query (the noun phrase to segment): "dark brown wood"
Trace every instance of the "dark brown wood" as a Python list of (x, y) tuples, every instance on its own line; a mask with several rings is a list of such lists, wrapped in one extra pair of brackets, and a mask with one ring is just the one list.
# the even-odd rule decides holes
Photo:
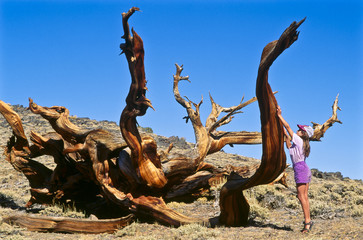
[(125, 43), (120, 45), (120, 46), (126, 57), (128, 62), (132, 83), (131, 82), (129, 93), (126, 99), (126, 106), (121, 114), (120, 123), (120, 127), (122, 135), (131, 151), (131, 160), (137, 174), (149, 187), (156, 188), (163, 188), (167, 182), (167, 180), (161, 168), (160, 160), (158, 160), (156, 154), (148, 154), (143, 150), (149, 148), (148, 153), (155, 152), (154, 144), (147, 147), (143, 143), (137, 127), (136, 118), (138, 116), (143, 116), (148, 108), (152, 106), (150, 100), (146, 98), (146, 83), (144, 67), (144, 53), (143, 42), (140, 36), (133, 30), (132, 31), (133, 36), (131, 37), (127, 20), (134, 12), (140, 10), (137, 8), (133, 8), (128, 12), (123, 14), (123, 22)]
[[(183, 168), (174, 166), (181, 166), (179, 163), (179, 158), (168, 159), (164, 165), (165, 174), (161, 167), (160, 155), (157, 152), (157, 147), (155, 142), (151, 137), (145, 138), (141, 138), (137, 126), (136, 117), (143, 116), (148, 108), (152, 106), (150, 100), (146, 98), (146, 82), (144, 68), (144, 52), (142, 38), (132, 29), (133, 36), (131, 37), (127, 20), (138, 8), (133, 8), (128, 12), (123, 14), (123, 23), (125, 35), (123, 37), (126, 43), (119, 45), (125, 54), (128, 62), (131, 78), (131, 83), (129, 93), (126, 99), (126, 105), (121, 115), (120, 122), (120, 130), (131, 152), (130, 158), (134, 169), (140, 182), (145, 184), (151, 191), (157, 189), (163, 189), (168, 182), (168, 178), (172, 178), (181, 174), (197, 168), (197, 164), (187, 164), (186, 158), (180, 157), (184, 161)], [(130, 194), (127, 199), (131, 202), (130, 211), (134, 210), (136, 215), (149, 216), (163, 224), (174, 226), (179, 226), (182, 224), (194, 222), (200, 222), (201, 220), (189, 218), (174, 211), (167, 207), (163, 199), (151, 196), (140, 196), (134, 199)], [(177, 169), (178, 174), (174, 173)]]
[(297, 40), (298, 34), (296, 30), (305, 20), (304, 19), (298, 23), (294, 22), (285, 30), (279, 39), (266, 45), (263, 51), (257, 77), (256, 86), (256, 94), (259, 104), (260, 112), (263, 152), (260, 166), (252, 177), (248, 178), (244, 178), (236, 176), (230, 177), (227, 182), (222, 188), (220, 196), (220, 205), (221, 213), (219, 219), (221, 223), (230, 226), (237, 226), (246, 225), (248, 220), (249, 208), (247, 201), (244, 197), (242, 191), (257, 185), (272, 183), (286, 168), (286, 158), (284, 150), (284, 140), (283, 125), (277, 116), (276, 111), (278, 105), (270, 86), (268, 82), (268, 70), (276, 58), (286, 49)]

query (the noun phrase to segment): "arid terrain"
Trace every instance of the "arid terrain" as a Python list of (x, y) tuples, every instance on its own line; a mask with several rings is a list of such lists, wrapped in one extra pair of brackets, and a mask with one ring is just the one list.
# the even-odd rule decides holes
[[(178, 228), (174, 228), (163, 226), (157, 223), (145, 223), (138, 221), (112, 234), (104, 234), (92, 235), (30, 232), (19, 227), (0, 222), (0, 239), (114, 239), (118, 238), (127, 239), (363, 239), (363, 180), (354, 180), (344, 177), (339, 173), (325, 173), (313, 168), (313, 176), (309, 193), (312, 217), (315, 224), (309, 234), (301, 234), (303, 216), (296, 195), (293, 177), (292, 169), (288, 167), (288, 189), (280, 184), (260, 186), (247, 190), (245, 194), (251, 206), (251, 213), (248, 227), (218, 227), (212, 228), (195, 224), (185, 225)], [(13, 214), (23, 213), (80, 218), (85, 218), (85, 214), (73, 208), (61, 206), (47, 206), (35, 205), (29, 209), (24, 208), (25, 203), (29, 200), (29, 183), (22, 173), (18, 172), (1, 156), (0, 175), (0, 219)], [(169, 207), (189, 216), (211, 218), (219, 215), (219, 208), (218, 201), (219, 187), (202, 197), (192, 202), (168, 202)], [(13, 108), (20, 116), (24, 125), (25, 132), (28, 137), (31, 129), (39, 133), (44, 133), (53, 131), (48, 122), (22, 107), (14, 104)], [(260, 160), (222, 152), (218, 152), (207, 157), (206, 161), (216, 166), (223, 166), (230, 164), (237, 166), (252, 165)], [(150, 128), (140, 128), (141, 131), (147, 132), (156, 139), (160, 148), (165, 148), (172, 142), (175, 147), (172, 151), (178, 151), (182, 152), (194, 147), (193, 143), (187, 143), (183, 138), (175, 137), (169, 138), (155, 135)], [(92, 129), (103, 128), (115, 134), (120, 134), (119, 129), (116, 123), (107, 121), (97, 121), (86, 118), (78, 118), (74, 116), (70, 120), (79, 127)], [(10, 128), (4, 118), (0, 114), (0, 146), (4, 147), (12, 133)], [(38, 161), (50, 167), (55, 166), (51, 158), (41, 157)]]

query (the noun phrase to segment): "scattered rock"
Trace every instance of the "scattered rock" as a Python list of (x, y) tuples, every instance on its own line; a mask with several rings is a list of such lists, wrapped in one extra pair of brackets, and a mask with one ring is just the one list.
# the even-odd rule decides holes
[(343, 177), (341, 173), (339, 172), (324, 172), (320, 171), (317, 169), (311, 169), (312, 175), (318, 178), (321, 178), (327, 180), (333, 180), (337, 179), (339, 180), (343, 180)]

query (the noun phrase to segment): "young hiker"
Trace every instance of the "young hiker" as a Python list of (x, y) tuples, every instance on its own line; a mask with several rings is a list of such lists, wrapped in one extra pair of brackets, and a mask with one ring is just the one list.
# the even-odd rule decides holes
[(312, 127), (304, 125), (298, 125), (298, 129), (296, 133), (294, 133), (289, 125), (286, 121), (281, 114), (281, 109), (278, 105), (277, 114), (281, 121), (284, 126), (284, 133), (286, 136), (286, 145), (289, 150), (292, 163), (293, 164), (294, 174), (297, 190), (297, 196), (299, 200), (302, 207), (303, 212), (305, 221), (303, 222), (304, 226), (301, 232), (308, 232), (312, 229), (313, 223), (310, 217), (310, 210), (308, 196), (308, 191), (309, 185), (311, 178), (311, 172), (305, 161), (310, 153), (310, 149), (309, 138), (313, 135), (313, 131)]

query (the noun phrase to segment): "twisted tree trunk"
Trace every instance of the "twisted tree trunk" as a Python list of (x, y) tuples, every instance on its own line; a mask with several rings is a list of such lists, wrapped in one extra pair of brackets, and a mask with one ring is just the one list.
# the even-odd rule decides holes
[(221, 190), (220, 199), (220, 203), (221, 213), (219, 218), (221, 223), (230, 226), (235, 226), (246, 225), (248, 220), (249, 208), (248, 202), (243, 195), (243, 190), (262, 184), (268, 184), (278, 177), (282, 173), (286, 167), (286, 158), (284, 150), (284, 140), (283, 125), (276, 115), (277, 103), (268, 81), (268, 70), (276, 58), (286, 49), (297, 40), (298, 34), (296, 30), (305, 20), (304, 19), (298, 23), (294, 22), (287, 28), (278, 40), (267, 44), (263, 51), (259, 67), (256, 85), (256, 95), (259, 103), (261, 124), (262, 140), (263, 153), (260, 166), (252, 177), (247, 179), (234, 175), (231, 176)]

